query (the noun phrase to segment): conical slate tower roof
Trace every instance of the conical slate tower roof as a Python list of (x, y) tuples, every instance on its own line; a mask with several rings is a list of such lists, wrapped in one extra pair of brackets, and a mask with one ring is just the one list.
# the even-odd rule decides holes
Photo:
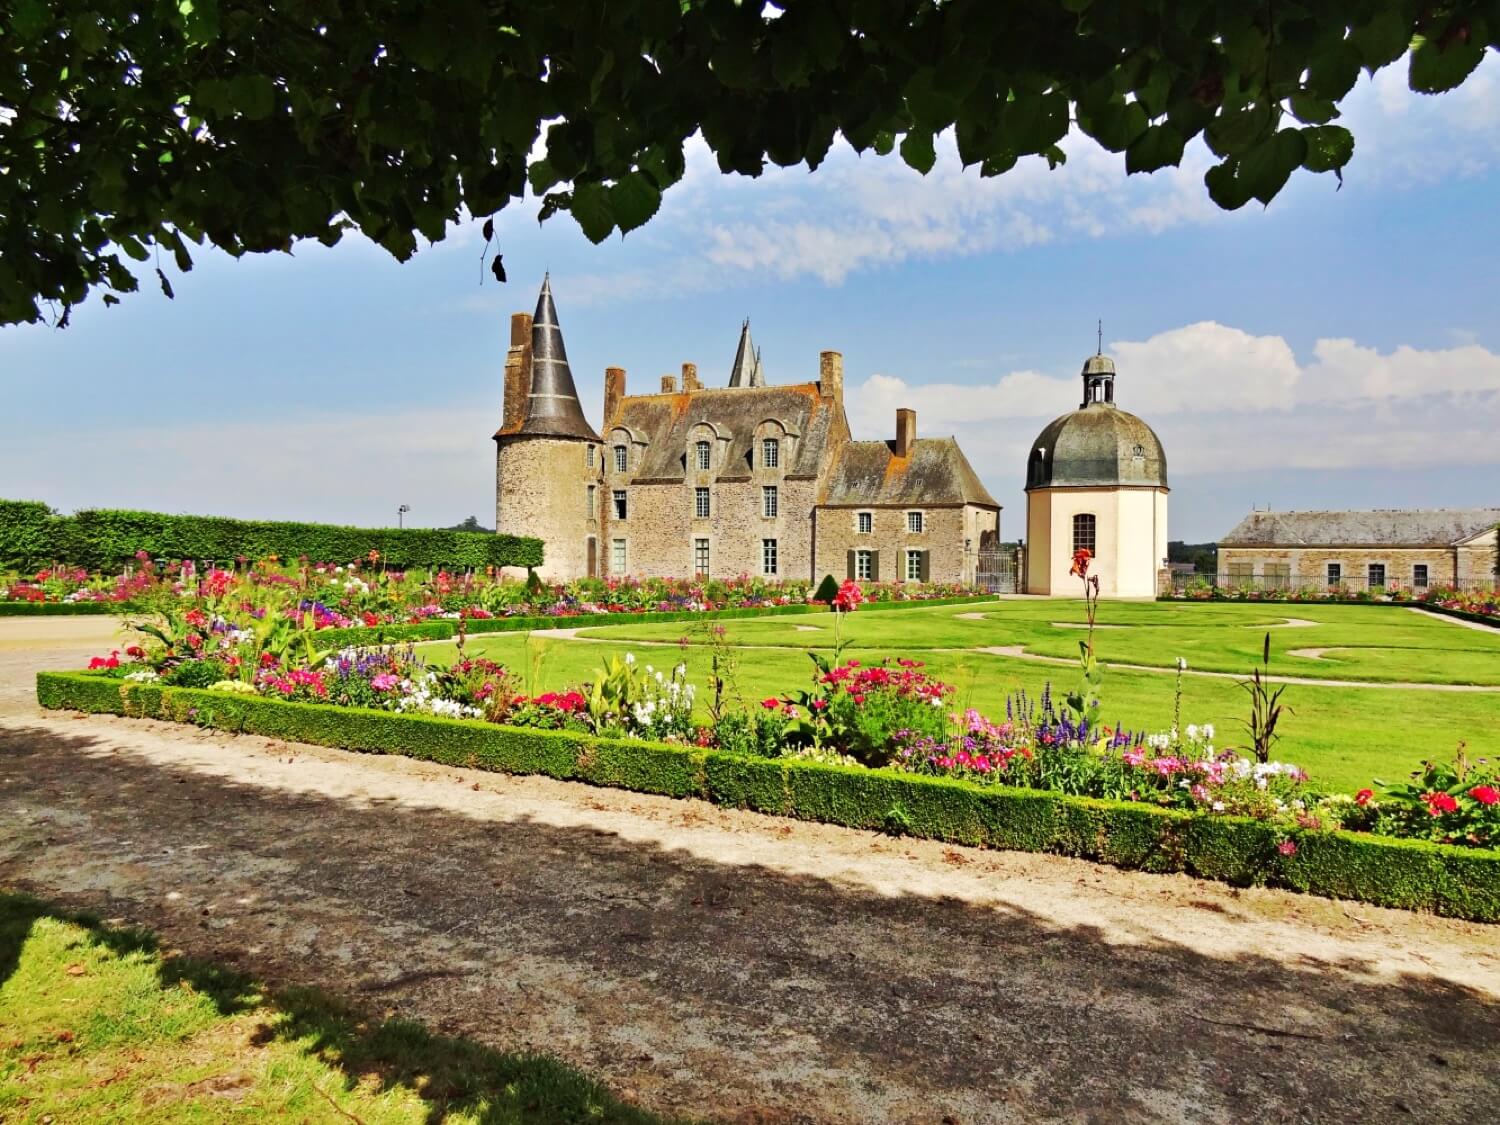
[(525, 418), (517, 433), (525, 435), (575, 438), (597, 442), (601, 440), (584, 415), (567, 358), (562, 335), (550, 288), (550, 277), (544, 277), (532, 325), (531, 359), (532, 377)]
[(751, 338), (748, 317), (742, 325), (742, 331), (728, 387), (762, 387), (766, 385), (759, 352), (754, 346)]

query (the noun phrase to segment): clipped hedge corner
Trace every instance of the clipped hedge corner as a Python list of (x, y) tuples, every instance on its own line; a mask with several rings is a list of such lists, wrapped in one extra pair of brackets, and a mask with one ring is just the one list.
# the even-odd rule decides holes
[(720, 805), (856, 828), (1000, 849), (1061, 854), (1149, 872), (1179, 872), (1240, 886), (1265, 885), (1484, 922), (1500, 922), (1500, 852), (1341, 832), (1297, 833), (1293, 854), (1280, 854), (1281, 832), (1261, 822), (961, 781), (787, 759), (763, 759), (689, 747), (304, 703), (124, 681), (87, 672), (39, 672), (36, 681), (42, 707), (191, 723), (214, 729), (515, 774), (533, 774), (673, 797), (699, 797)]

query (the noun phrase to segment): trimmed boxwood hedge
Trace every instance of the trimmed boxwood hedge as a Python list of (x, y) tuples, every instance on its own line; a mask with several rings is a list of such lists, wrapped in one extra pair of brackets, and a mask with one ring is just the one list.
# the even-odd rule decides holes
[(945, 779), (792, 760), (768, 760), (688, 747), (295, 702), (130, 682), (95, 674), (43, 672), (37, 675), (38, 698), (44, 707), (188, 722), (210, 728), (366, 752), (393, 753), (433, 762), (519, 774), (537, 774), (648, 793), (705, 799), (721, 805), (826, 823), (996, 848), (1067, 855), (1152, 872), (1179, 872), (1238, 885), (1273, 885), (1320, 895), (1489, 922), (1500, 921), (1500, 852), (1339, 832), (1296, 833), (1294, 855), (1279, 854), (1283, 832), (1262, 822)]
[(0, 554), (0, 565), (30, 567), (59, 562), (96, 569), (110, 569), (127, 563), (143, 550), (153, 558), (229, 561), (242, 557), (294, 559), (303, 556), (315, 561), (340, 562), (363, 559), (376, 550), (387, 564), (400, 567), (433, 566), (480, 569), (488, 566), (537, 567), (544, 560), (541, 540), (508, 535), (428, 529), (360, 528), (313, 523), (249, 520), (124, 510), (85, 510), (61, 517), (37, 502), (0, 501)]

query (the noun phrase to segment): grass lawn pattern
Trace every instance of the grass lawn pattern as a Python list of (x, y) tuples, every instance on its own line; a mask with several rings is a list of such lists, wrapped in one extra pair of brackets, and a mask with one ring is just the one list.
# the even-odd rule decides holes
[[(1293, 684), (1282, 698), (1293, 711), (1283, 719), (1275, 756), (1307, 767), (1318, 787), (1353, 792), (1377, 779), (1399, 781), (1425, 757), (1448, 758), (1463, 740), (1471, 757), (1500, 755), (1500, 694), (1382, 689), (1380, 682), (1500, 685), (1500, 636), (1401, 608), (1323, 605), (1268, 606), (1215, 603), (1104, 603), (1099, 629), (1095, 644), (1102, 660), (1159, 667), (1160, 672), (1109, 669), (1103, 691), (1106, 720), (1134, 729), (1165, 730), (1171, 723), (1175, 660), (1183, 655), (1193, 670), (1247, 674), (1259, 660), (1263, 635), (1272, 634), (1272, 671), (1281, 675), (1368, 681), (1371, 686), (1337, 687)], [(1060, 600), (1009, 600), (979, 605), (937, 607), (888, 613), (865, 607), (844, 620), (841, 635), (851, 643), (846, 655), (868, 661), (904, 655), (924, 659), (933, 673), (958, 686), (958, 703), (1001, 718), (1007, 695), (1022, 687), (1036, 696), (1049, 681), (1060, 700), (1077, 676), (1071, 667), (977, 652), (978, 648), (1022, 645), (1025, 652), (1074, 660), (1082, 633), (1082, 603)], [(636, 624), (585, 629), (586, 640), (537, 634), (474, 638), (465, 651), (506, 663), (537, 693), (587, 680), (606, 654), (632, 652), (642, 661), (666, 668), (685, 659), (703, 702), (708, 666), (707, 623)], [(738, 691), (749, 704), (802, 687), (812, 673), (806, 650), (833, 646), (831, 615), (720, 621), (736, 650)], [(1220, 747), (1243, 745), (1248, 695), (1232, 680), (1184, 676), (1183, 722), (1215, 724)], [(435, 662), (454, 658), (451, 643), (420, 650)], [(1320, 659), (1288, 656), (1290, 649), (1331, 649)], [(1316, 622), (1311, 626), (1287, 626), (1288, 619)], [(983, 612), (981, 621), (959, 616)]]
[(401, 1123), (613, 1122), (647, 1124), (661, 1119), (619, 1102), (597, 1083), (556, 1060), (541, 1056), (500, 1053), (471, 1041), (434, 1035), (404, 1019), (367, 1022), (330, 999), (304, 989), (273, 995), (247, 977), (210, 964), (160, 954), (149, 934), (106, 926), (57, 910), (28, 896), (0, 893), (0, 1122), (254, 1122), (259, 1121)]

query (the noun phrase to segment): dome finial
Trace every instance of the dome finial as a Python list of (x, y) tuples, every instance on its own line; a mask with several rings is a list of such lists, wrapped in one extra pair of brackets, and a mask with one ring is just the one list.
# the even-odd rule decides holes
[(1097, 323), (1096, 355), (1102, 355), (1102, 318), (1100, 318)]

